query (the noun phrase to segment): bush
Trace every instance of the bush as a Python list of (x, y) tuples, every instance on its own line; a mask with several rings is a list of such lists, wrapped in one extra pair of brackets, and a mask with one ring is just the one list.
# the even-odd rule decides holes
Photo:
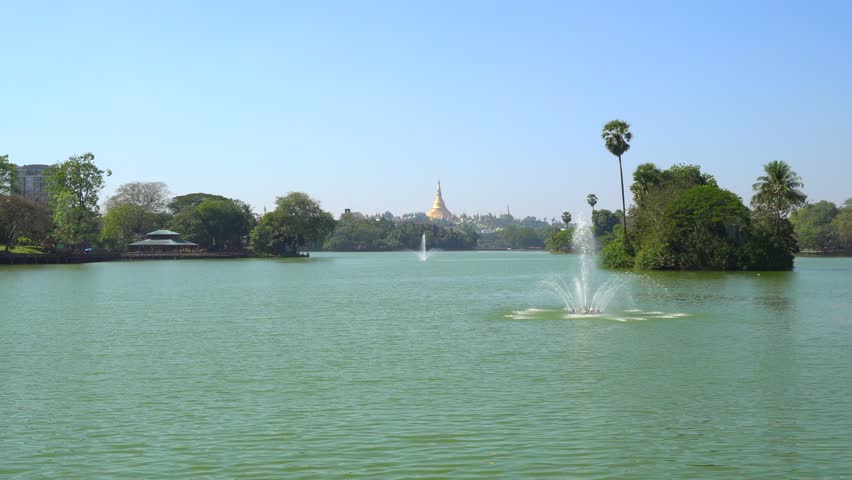
[(676, 268), (676, 259), (672, 256), (668, 246), (660, 242), (654, 241), (649, 245), (640, 250), (636, 256), (635, 261), (635, 268), (646, 270), (668, 270)]
[(603, 249), (601, 253), (601, 263), (603, 267), (617, 269), (634, 268), (635, 260), (631, 251), (625, 248), (622, 237), (620, 236), (607, 244)]

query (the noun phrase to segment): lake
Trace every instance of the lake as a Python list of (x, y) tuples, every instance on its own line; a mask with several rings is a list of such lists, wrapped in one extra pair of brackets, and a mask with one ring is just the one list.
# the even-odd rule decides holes
[(600, 315), (571, 315), (548, 280), (571, 286), (578, 269), (578, 256), (531, 252), (437, 252), (424, 262), (412, 253), (319, 253), (306, 260), (188, 260), (0, 267), (0, 478), (526, 478), (829, 478), (850, 475), (852, 465), (852, 258), (798, 258), (794, 272), (686, 272), (637, 275), (597, 271), (594, 285), (610, 280), (621, 286)]

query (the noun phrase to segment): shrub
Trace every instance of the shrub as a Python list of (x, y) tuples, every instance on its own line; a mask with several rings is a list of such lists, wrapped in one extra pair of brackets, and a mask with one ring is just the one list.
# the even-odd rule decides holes
[(601, 263), (603, 267), (617, 269), (634, 268), (635, 260), (631, 253), (624, 245), (622, 237), (619, 236), (607, 244), (603, 249), (601, 253)]

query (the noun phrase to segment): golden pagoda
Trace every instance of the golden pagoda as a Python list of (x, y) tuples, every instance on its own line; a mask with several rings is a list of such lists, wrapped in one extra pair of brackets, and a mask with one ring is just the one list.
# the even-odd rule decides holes
[(447, 208), (442, 197), (440, 179), (438, 182), (436, 196), (431, 209), (426, 213), (427, 217), (434, 221), (437, 220), (451, 221), (455, 220), (455, 217)]

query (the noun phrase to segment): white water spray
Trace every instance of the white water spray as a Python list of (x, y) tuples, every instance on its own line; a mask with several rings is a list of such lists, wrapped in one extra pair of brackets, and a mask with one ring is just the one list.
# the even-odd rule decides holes
[(595, 286), (594, 276), (596, 272), (593, 268), (595, 249), (595, 241), (592, 226), (582, 215), (577, 222), (572, 241), (573, 249), (578, 259), (579, 274), (574, 278), (570, 285), (561, 279), (547, 280), (543, 282), (553, 289), (564, 302), (566, 310), (576, 314), (597, 314), (603, 312), (607, 306), (624, 285), (626, 279), (622, 276), (616, 275)]
[(424, 232), (421, 239), (421, 243), (420, 250), (418, 254), (420, 261), (425, 261), (427, 260), (429, 255), (428, 254), (426, 247), (426, 236), (425, 232)]

